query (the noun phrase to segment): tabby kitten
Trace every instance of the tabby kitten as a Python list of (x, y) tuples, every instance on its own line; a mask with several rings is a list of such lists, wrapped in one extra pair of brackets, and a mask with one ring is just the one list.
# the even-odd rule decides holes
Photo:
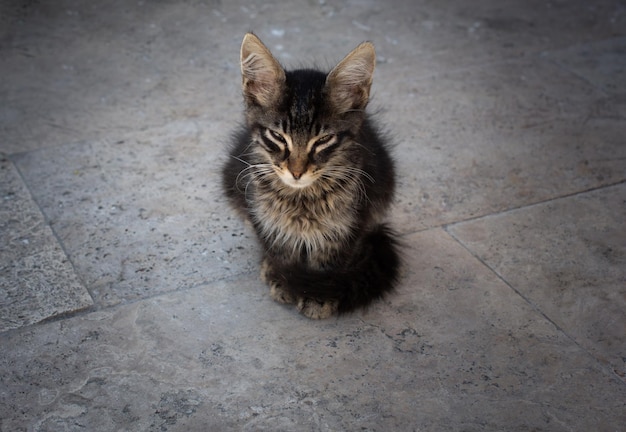
[(244, 36), (240, 52), (246, 124), (235, 137), (229, 159), (223, 169), (223, 188), (230, 201), (252, 224), (265, 250), (260, 277), (269, 284), (271, 297), (278, 302), (292, 304), (308, 318), (319, 319), (365, 306), (392, 290), (398, 274), (399, 260), (393, 235), (381, 221), (392, 199), (394, 191), (394, 167), (385, 143), (365, 113), (375, 65), (375, 50), (370, 42), (361, 43), (327, 74), (313, 69), (285, 71), (262, 42), (252, 33)]

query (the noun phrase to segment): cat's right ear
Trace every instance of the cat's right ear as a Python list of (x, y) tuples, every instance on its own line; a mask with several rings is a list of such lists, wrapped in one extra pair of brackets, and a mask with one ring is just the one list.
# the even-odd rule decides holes
[(375, 50), (373, 44), (369, 42), (363, 42), (351, 52), (328, 74), (326, 82), (332, 104), (339, 114), (354, 110), (364, 110), (368, 102), (376, 60)]
[(283, 88), (285, 81), (285, 71), (274, 57), (266, 46), (262, 43), (258, 37), (251, 33), (247, 33), (242, 42), (240, 54), (243, 92), (245, 98), (248, 103), (256, 104), (265, 107), (269, 107), (276, 103), (282, 93)]

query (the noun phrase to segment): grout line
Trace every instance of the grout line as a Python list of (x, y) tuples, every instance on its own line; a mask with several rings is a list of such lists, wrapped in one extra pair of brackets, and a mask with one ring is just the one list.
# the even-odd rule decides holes
[(597, 84), (593, 82), (585, 76), (568, 67), (564, 64), (553, 58), (545, 57), (540, 57), (539, 61), (552, 66), (580, 81), (589, 87), (599, 92), (604, 96), (608, 96), (610, 95), (607, 91)]
[(589, 356), (602, 369), (606, 371), (612, 376), (616, 378), (619, 382), (626, 385), (624, 379), (617, 374), (609, 362), (604, 362), (599, 358), (594, 355), (592, 351), (583, 346), (576, 338), (572, 336), (541, 309), (539, 305), (532, 301), (529, 297), (525, 295), (508, 281), (503, 276), (463, 242), (447, 229), (449, 227), (443, 227), (443, 229), (450, 238), (451, 238), (465, 250), (475, 259), (492, 273), (527, 304), (539, 315), (548, 322), (560, 333), (573, 343), (577, 347)]
[(538, 305), (533, 302), (504, 278), (498, 271), (493, 268), (484, 260), (451, 232), (446, 228), (444, 228), (445, 233), (449, 236), (458, 244), (485, 267), (491, 271), (496, 277), (504, 283), (520, 297), (538, 313), (553, 325), (558, 331), (562, 332), (568, 336), (569, 339), (573, 339), (566, 334), (564, 330), (541, 310)]
[[(9, 163), (13, 165), (22, 184), (29, 195), (31, 201), (39, 212), (45, 225), (49, 228), (56, 243), (67, 260), (78, 281), (89, 295), (92, 301), (92, 305), (79, 309), (65, 312), (48, 317), (39, 321), (1, 332), (0, 335), (6, 334), (20, 329), (47, 323), (59, 321), (79, 316), (83, 316), (95, 312), (108, 310), (161, 296), (165, 294), (177, 292), (183, 292), (222, 281), (227, 281), (234, 280), (242, 276), (253, 274), (255, 272), (244, 272), (238, 273), (222, 278), (197, 283), (185, 288), (162, 291), (148, 296), (135, 299), (128, 301), (122, 301), (117, 304), (109, 306), (102, 305), (99, 301), (93, 290), (78, 271), (73, 260), (67, 250), (64, 243), (52, 225), (46, 213), (35, 197), (29, 185), (14, 158), (15, 154), (5, 156)], [(23, 152), (22, 154), (26, 154), (30, 152)]]
[[(54, 229), (48, 216), (40, 204), (35, 197), (30, 187), (18, 165), (12, 155), (8, 155), (7, 159), (8, 159), (15, 169), (24, 187), (28, 193), (33, 204), (34, 204), (41, 215), (44, 223), (50, 230), (54, 239), (69, 263), (77, 279), (91, 298), (93, 304), (94, 305), (86, 309), (96, 306), (96, 298), (87, 283), (77, 270), (74, 262), (55, 229)], [(67, 312), (71, 314), (73, 312)]]
[(428, 225), (424, 227), (411, 230), (404, 232), (399, 231), (399, 235), (402, 237), (406, 237), (415, 234), (431, 230), (440, 228), (447, 231), (449, 227), (453, 227), (459, 225), (470, 222), (515, 212), (521, 210), (528, 209), (560, 200), (570, 198), (589, 193), (621, 185), (622, 184), (626, 184), (626, 178), (613, 183), (592, 187), (587, 189), (569, 193), (562, 195), (520, 205), (507, 208), (490, 213), (482, 214), (441, 224)]
[[(622, 179), (614, 183), (592, 187), (587, 189), (569, 193), (555, 197), (553, 197), (542, 200), (508, 208), (495, 212), (468, 218), (436, 226), (442, 228), (447, 231), (448, 228), (465, 223), (515, 212), (520, 210), (527, 209), (558, 201), (562, 199), (566, 199), (593, 192), (621, 185), (622, 184), (626, 184), (626, 179)], [(414, 231), (419, 233), (420, 230)]]
[(626, 40), (625, 36), (616, 36), (614, 37), (604, 38), (596, 40), (578, 43), (560, 48), (541, 50), (536, 56), (540, 62), (551, 65), (579, 80), (600, 93), (605, 96), (612, 96), (611, 92), (604, 88), (599, 84), (595, 82), (583, 73), (578, 72), (574, 69), (551, 55), (560, 52), (570, 49), (575, 49), (581, 47), (587, 47), (591, 48), (595, 45), (617, 40)]
[(160, 297), (182, 293), (209, 286), (221, 282), (231, 282), (243, 277), (256, 275), (256, 271), (248, 271), (234, 274), (224, 278), (209, 280), (191, 285), (187, 287), (159, 292), (151, 295), (121, 302), (120, 303), (108, 306), (98, 305), (95, 300), (93, 305), (80, 309), (69, 311), (51, 316), (38, 321), (0, 332), (0, 338), (6, 335), (8, 336), (22, 331), (26, 329), (79, 317), (83, 317), (96, 312), (113, 312), (120, 308)]

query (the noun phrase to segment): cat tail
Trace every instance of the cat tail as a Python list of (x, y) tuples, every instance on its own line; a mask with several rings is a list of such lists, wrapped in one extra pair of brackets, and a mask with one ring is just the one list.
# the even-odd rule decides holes
[(398, 280), (400, 264), (398, 236), (384, 223), (376, 227), (363, 238), (360, 245), (356, 248), (358, 252), (345, 269), (335, 269), (331, 271), (319, 271), (307, 269), (302, 266), (293, 266), (277, 269), (280, 277), (290, 292), (297, 296), (315, 299), (319, 301), (338, 301), (338, 313), (346, 313), (367, 306), (374, 301), (382, 298), (393, 290)]

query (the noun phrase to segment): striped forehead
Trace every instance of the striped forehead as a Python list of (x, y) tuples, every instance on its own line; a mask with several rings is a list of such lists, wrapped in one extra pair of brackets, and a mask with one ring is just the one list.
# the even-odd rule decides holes
[(314, 122), (304, 128), (292, 128), (288, 119), (276, 124), (277, 129), (281, 130), (285, 139), (287, 148), (292, 152), (297, 142), (300, 146), (304, 145), (307, 151), (309, 151), (317, 139), (322, 135), (325, 128), (320, 124)]
[(293, 103), (289, 110), (282, 129), (291, 134), (309, 134), (316, 133), (316, 128), (320, 128), (316, 125), (317, 115), (317, 111), (315, 107), (304, 103)]
[(306, 143), (308, 148), (310, 145), (311, 139), (317, 137), (327, 129), (326, 127), (317, 121), (317, 117), (314, 111), (311, 111), (301, 116), (296, 116), (292, 114), (289, 114), (286, 119), (282, 120), (275, 125), (282, 131), (288, 144), (288, 148), (292, 149), (293, 143), (298, 142), (302, 144)]
[(287, 73), (287, 93), (285, 98), (283, 107), (287, 118), (289, 132), (305, 132), (310, 133), (310, 126), (315, 123), (322, 101), (322, 95), (325, 82), (325, 75), (317, 71), (307, 70), (300, 70)]

